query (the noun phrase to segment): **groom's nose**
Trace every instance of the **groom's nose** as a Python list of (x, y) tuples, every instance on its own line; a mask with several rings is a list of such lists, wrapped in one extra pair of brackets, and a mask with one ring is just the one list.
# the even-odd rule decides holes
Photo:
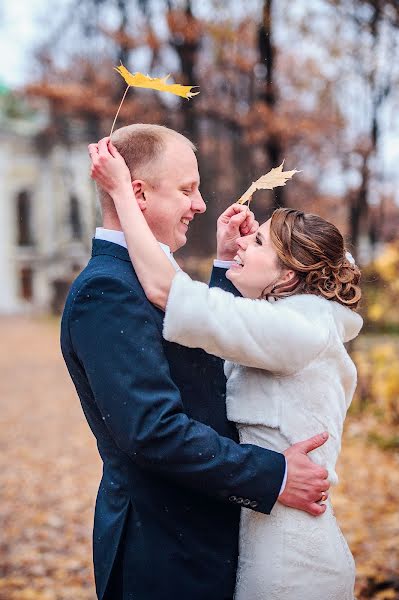
[(206, 210), (206, 205), (199, 190), (197, 190), (193, 196), (191, 205), (192, 207), (193, 212), (198, 213), (204, 213)]

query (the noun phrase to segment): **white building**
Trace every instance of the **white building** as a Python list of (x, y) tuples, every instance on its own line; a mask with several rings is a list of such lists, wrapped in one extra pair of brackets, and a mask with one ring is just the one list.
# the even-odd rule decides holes
[(0, 204), (0, 314), (18, 312), (60, 310), (70, 282), (86, 263), (90, 255), (92, 238), (98, 216), (94, 185), (89, 176), (89, 162), (86, 145), (82, 144), (71, 148), (56, 145), (46, 155), (36, 149), (33, 134), (14, 127), (12, 131), (8, 128), (0, 132), (0, 178), (2, 190)]

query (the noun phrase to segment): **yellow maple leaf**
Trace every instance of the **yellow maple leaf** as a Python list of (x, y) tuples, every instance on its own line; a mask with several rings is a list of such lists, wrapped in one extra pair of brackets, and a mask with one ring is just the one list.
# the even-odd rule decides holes
[(114, 68), (123, 78), (128, 85), (132, 87), (138, 87), (152, 89), (164, 92), (168, 92), (181, 97), (188, 99), (200, 93), (198, 92), (191, 92), (192, 88), (197, 86), (187, 86), (179, 84), (168, 84), (167, 81), (170, 76), (170, 74), (162, 78), (153, 78), (147, 75), (137, 72), (133, 74), (131, 73), (122, 65)]
[(257, 181), (253, 182), (246, 192), (241, 196), (237, 203), (242, 204), (248, 202), (248, 206), (255, 191), (262, 189), (273, 189), (280, 186), (284, 186), (288, 180), (292, 178), (292, 176), (300, 171), (295, 170), (287, 171), (283, 171), (284, 160), (280, 166), (272, 169), (267, 173), (259, 178)]

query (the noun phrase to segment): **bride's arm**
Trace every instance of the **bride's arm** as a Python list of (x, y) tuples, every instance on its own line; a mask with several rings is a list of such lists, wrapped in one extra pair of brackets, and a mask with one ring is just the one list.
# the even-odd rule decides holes
[(129, 254), (140, 282), (148, 299), (164, 311), (171, 286), (176, 271), (166, 256), (149, 227), (134, 195), (130, 173), (123, 158), (112, 144), (108, 142), (109, 138), (104, 138), (97, 144), (90, 144), (89, 151), (92, 161), (91, 175), (104, 190), (110, 194), (115, 204), (121, 226), (124, 232), (128, 248)]
[(134, 195), (129, 171), (121, 155), (110, 144), (111, 155), (105, 139), (89, 147), (93, 163), (92, 176), (113, 198), (126, 239), (130, 255), (140, 281), (149, 300), (164, 310), (168, 301), (164, 329), (165, 338), (189, 347), (200, 347), (210, 353), (244, 365), (279, 372), (294, 371), (301, 368), (321, 352), (327, 341), (329, 330), (279, 302), (274, 306), (267, 302), (234, 297), (233, 295), (192, 280), (183, 273), (177, 274), (162, 250), (148, 226)]
[(178, 273), (173, 281), (166, 310), (164, 325), (164, 338), (191, 348), (200, 347), (209, 353), (238, 364), (283, 374), (294, 373), (303, 368), (319, 355), (327, 345), (329, 336), (328, 318), (318, 303), (318, 299), (312, 296), (291, 298), (273, 303), (267, 301), (236, 297), (217, 288), (209, 288), (205, 284), (193, 281), (185, 273)]
[[(126, 240), (130, 257), (136, 272), (147, 298), (154, 304), (164, 311), (172, 282), (176, 272), (162, 250), (146, 221), (135, 197), (132, 185), (131, 175), (123, 158), (107, 137), (96, 144), (90, 144), (89, 153), (92, 160), (91, 176), (113, 199)], [(226, 209), (218, 220), (218, 257), (228, 261), (233, 258), (236, 252), (236, 241), (239, 236), (253, 233), (259, 227), (252, 212), (245, 207), (235, 204)]]

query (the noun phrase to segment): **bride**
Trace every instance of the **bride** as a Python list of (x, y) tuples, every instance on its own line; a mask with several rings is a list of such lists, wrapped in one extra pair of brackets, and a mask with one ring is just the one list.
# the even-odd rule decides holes
[[(156, 241), (135, 199), (129, 171), (123, 159), (111, 142), (105, 138), (90, 153), (93, 161), (92, 176), (113, 198), (135, 270), (149, 300), (165, 312), (163, 336), (168, 340), (190, 347), (199, 347), (226, 360), (228, 418), (236, 423), (242, 443), (255, 444), (282, 452), (289, 446), (324, 429), (329, 431), (329, 440), (312, 454), (313, 461), (327, 467), (331, 485), (338, 483), (335, 468), (341, 445), (343, 423), (356, 386), (356, 370), (343, 345), (356, 337), (362, 327), (362, 319), (356, 312), (361, 295), (359, 284), (360, 272), (350, 255), (346, 253), (342, 236), (336, 227), (318, 216), (291, 209), (278, 209), (254, 234), (238, 239), (236, 258), (225, 275), (243, 297), (191, 280), (184, 272), (176, 272)], [(355, 567), (352, 555), (335, 519), (331, 502), (328, 497), (324, 514), (317, 518), (277, 502), (269, 516), (242, 507), (239, 561), (235, 600), (354, 600)]]

